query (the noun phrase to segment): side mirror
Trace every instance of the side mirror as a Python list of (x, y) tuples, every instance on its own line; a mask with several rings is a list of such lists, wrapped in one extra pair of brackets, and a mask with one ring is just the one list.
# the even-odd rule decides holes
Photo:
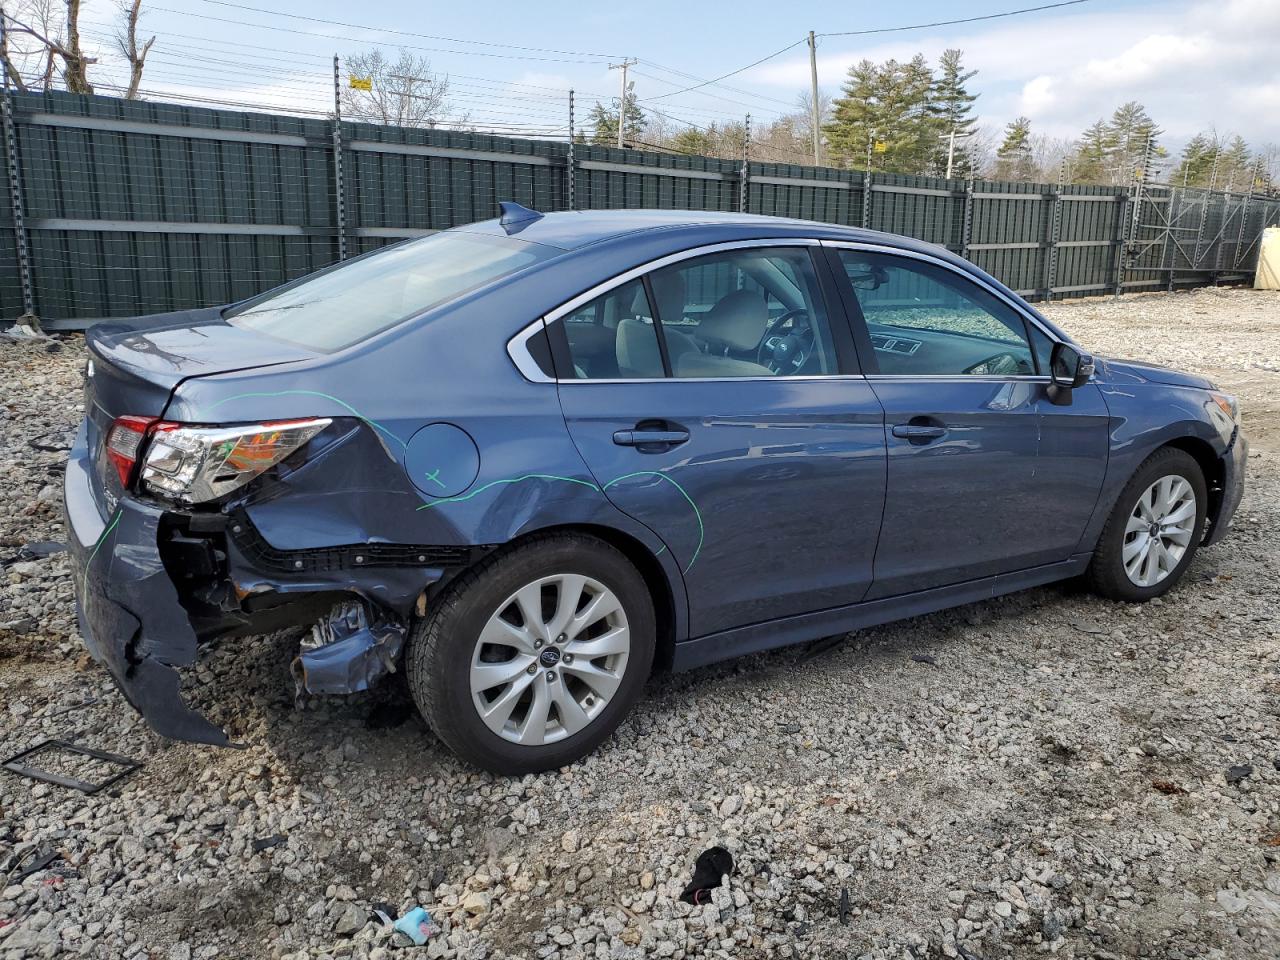
[(1094, 362), (1091, 356), (1082, 352), (1072, 344), (1059, 342), (1054, 345), (1051, 353), (1049, 398), (1053, 403), (1063, 405), (1071, 404), (1071, 390), (1087, 383), (1094, 371)]

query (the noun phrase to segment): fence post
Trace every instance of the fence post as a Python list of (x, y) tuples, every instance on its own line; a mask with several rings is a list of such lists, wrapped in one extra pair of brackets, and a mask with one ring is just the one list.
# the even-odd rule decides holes
[(740, 188), (739, 211), (745, 213), (748, 209), (749, 163), (749, 151), (751, 132), (751, 118), (749, 112), (745, 118), (745, 127), (740, 175)]
[(1242, 201), (1239, 225), (1232, 266), (1233, 271), (1239, 269), (1250, 206), (1254, 195), (1254, 189), (1258, 179), (1262, 161), (1259, 157), (1250, 176), (1250, 182), (1246, 193)]
[(576, 160), (574, 136), (574, 91), (570, 88), (568, 97), (569, 129), (567, 160), (567, 181), (566, 185), (567, 205), (569, 210), (576, 210), (576, 198), (575, 194), (576, 180)]
[(968, 259), (972, 233), (972, 228), (975, 198), (975, 180), (971, 175), (966, 182), (963, 212), (961, 247), (961, 255)]
[(1220, 220), (1220, 227), (1216, 236), (1214, 254), (1214, 265), (1212, 274), (1213, 286), (1218, 285), (1226, 239), (1226, 233), (1229, 222), (1229, 215), (1231, 203), (1231, 193), (1227, 191), (1222, 194), (1222, 212)]
[(874, 131), (869, 131), (866, 163), (863, 181), (862, 228), (870, 230), (872, 197), (872, 172), (871, 167), (874, 136)]
[(1044, 275), (1044, 298), (1052, 301), (1053, 289), (1056, 282), (1058, 247), (1060, 240), (1062, 213), (1062, 195), (1065, 185), (1066, 167), (1067, 161), (1064, 159), (1061, 165), (1052, 207), (1048, 249)]
[[(38, 332), (41, 328), (35, 310), (33, 278), (27, 232), (25, 227), (21, 169), (14, 124), (7, 56), (0, 68), (3, 72), (3, 90), (0, 96), (7, 171), (16, 250), (23, 304), (23, 312), (18, 322)], [(0, 15), (0, 39), (4, 38), (5, 22)]]
[(1163, 270), (1167, 271), (1167, 292), (1173, 292), (1174, 286), (1175, 267), (1178, 247), (1174, 247), (1173, 258), (1169, 257), (1170, 240), (1175, 229), (1180, 209), (1181, 195), (1176, 187), (1171, 187), (1169, 191), (1168, 204), (1166, 208), (1166, 228), (1162, 246), (1160, 265)]
[(1118, 298), (1123, 291), (1125, 252), (1129, 209), (1132, 202), (1132, 186), (1122, 194), (1115, 195), (1115, 199), (1119, 207), (1115, 228), (1114, 243), (1116, 250), (1113, 267), (1114, 278), (1113, 283), (1113, 293)]
[(347, 259), (347, 241), (344, 184), (343, 165), (343, 152), (341, 128), (341, 109), (340, 98), (341, 94), (339, 57), (336, 53), (333, 60), (334, 70), (334, 100), (333, 139), (335, 202), (335, 222), (338, 245), (339, 261)]

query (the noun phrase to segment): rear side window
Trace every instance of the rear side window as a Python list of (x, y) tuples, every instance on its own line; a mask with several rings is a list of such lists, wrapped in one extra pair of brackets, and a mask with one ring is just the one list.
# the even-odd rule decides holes
[(562, 318), (562, 327), (568, 343), (573, 372), (565, 378), (584, 379), (647, 379), (664, 377), (664, 369), (654, 321), (654, 314), (642, 282), (634, 279), (609, 291)]
[(224, 314), (233, 324), (311, 349), (326, 352), (347, 347), (480, 286), (558, 254), (560, 250), (512, 238), (445, 232), (396, 246), (350, 262), (271, 292)]

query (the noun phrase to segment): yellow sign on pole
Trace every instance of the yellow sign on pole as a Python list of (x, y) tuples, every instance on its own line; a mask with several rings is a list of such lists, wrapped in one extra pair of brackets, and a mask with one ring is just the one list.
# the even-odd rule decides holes
[(372, 77), (363, 78), (349, 75), (349, 86), (353, 89), (365, 91), (372, 91)]
[(874, 151), (877, 153), (885, 153), (887, 150), (887, 142), (879, 140), (874, 143)]

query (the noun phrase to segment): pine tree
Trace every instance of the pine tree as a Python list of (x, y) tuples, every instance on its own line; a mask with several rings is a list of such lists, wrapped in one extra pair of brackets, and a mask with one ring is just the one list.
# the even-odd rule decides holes
[(1177, 186), (1207, 186), (1214, 159), (1218, 151), (1216, 137), (1211, 137), (1203, 133), (1198, 133), (1184, 146), (1179, 163), (1173, 174), (1173, 183)]
[(1026, 182), (1035, 180), (1038, 172), (1034, 160), (1031, 141), (1030, 120), (1022, 115), (1007, 125), (1003, 142), (996, 152), (997, 160), (994, 177), (999, 180)]
[[(589, 123), (593, 130), (591, 142), (598, 145), (616, 145), (618, 131), (619, 99), (615, 97), (607, 108), (597, 100), (589, 114)], [(624, 142), (637, 140), (642, 136), (649, 123), (640, 108), (634, 90), (634, 84), (629, 82), (626, 94), (626, 122), (624, 128)]]
[(930, 109), (938, 129), (938, 144), (931, 157), (930, 172), (941, 177), (946, 174), (950, 135), (954, 131), (956, 145), (951, 175), (964, 178), (972, 175), (972, 163), (960, 139), (971, 133), (977, 118), (971, 115), (972, 107), (978, 95), (969, 93), (965, 84), (977, 74), (977, 70), (965, 71), (962, 64), (963, 51), (956, 49), (946, 49), (939, 60), (939, 75), (932, 87)]
[(1113, 150), (1113, 143), (1110, 131), (1105, 121), (1100, 118), (1084, 132), (1078, 141), (1071, 165), (1073, 173), (1071, 182), (1082, 184), (1102, 184), (1108, 181), (1107, 168), (1108, 159)]
[(1142, 170), (1149, 139), (1155, 149), (1159, 135), (1163, 132), (1150, 117), (1143, 106), (1136, 101), (1130, 101), (1117, 108), (1106, 125), (1108, 140), (1108, 150), (1106, 160), (1106, 173), (1109, 184), (1124, 185), (1130, 183), (1136, 172)]
[(922, 54), (905, 63), (891, 59), (880, 65), (864, 60), (850, 67), (841, 95), (833, 104), (832, 122), (825, 126), (831, 157), (850, 165), (865, 163), (868, 147), (872, 145), (872, 164), (875, 169), (905, 173), (918, 173), (925, 170), (937, 130), (937, 122), (930, 110), (933, 73)]
[(1247, 192), (1254, 177), (1255, 161), (1252, 152), (1247, 143), (1241, 136), (1236, 135), (1220, 154), (1217, 180), (1219, 189), (1237, 192)]

